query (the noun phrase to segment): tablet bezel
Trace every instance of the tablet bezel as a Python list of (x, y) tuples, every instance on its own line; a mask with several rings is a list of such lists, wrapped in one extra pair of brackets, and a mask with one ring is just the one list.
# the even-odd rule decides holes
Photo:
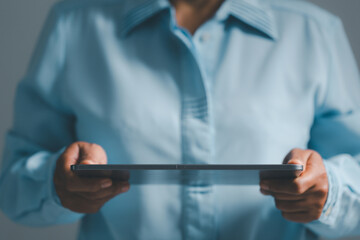
[(289, 179), (299, 177), (303, 170), (303, 165), (287, 164), (112, 164), (92, 165), (80, 164), (71, 166), (71, 170), (77, 175), (83, 177), (108, 177), (122, 181), (129, 181), (130, 184), (140, 185), (149, 184), (178, 184), (205, 185), (209, 184), (228, 185), (249, 185), (258, 184), (261, 178), (274, 179)]

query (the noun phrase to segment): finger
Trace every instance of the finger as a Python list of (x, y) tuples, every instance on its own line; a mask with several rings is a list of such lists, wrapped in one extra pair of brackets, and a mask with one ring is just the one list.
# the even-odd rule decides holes
[[(305, 150), (298, 148), (294, 148), (296, 149), (292, 149), (285, 157), (283, 161), (283, 164), (300, 164), (304, 165), (304, 169), (306, 166), (307, 160), (309, 157), (312, 151), (310, 150)], [(296, 160), (296, 163), (288, 163), (292, 160)]]
[(67, 191), (72, 192), (94, 192), (92, 193), (99, 191), (99, 190), (109, 188), (113, 183), (111, 179), (109, 178), (87, 178), (75, 176), (69, 178), (68, 179), (67, 177), (65, 187)]
[(61, 169), (62, 172), (69, 176), (73, 176), (74, 174), (71, 170), (71, 165), (77, 164), (77, 163), (79, 156), (80, 150), (78, 144), (74, 143), (69, 146), (66, 149), (61, 155), (57, 163), (57, 168)]
[(111, 198), (121, 193), (127, 192), (129, 190), (130, 186), (128, 182), (114, 182), (114, 184), (110, 187), (106, 189), (103, 189), (99, 191), (95, 192), (80, 192), (79, 195), (87, 199), (92, 200), (99, 200), (104, 199)]
[(303, 177), (297, 177), (299, 178), (289, 180), (285, 179), (271, 179), (261, 180), (260, 182), (260, 186), (263, 190), (274, 193), (280, 193), (294, 195), (300, 195), (305, 193), (312, 188), (315, 183), (311, 177), (312, 176), (305, 176)]
[(120, 192), (121, 191), (120, 193), (128, 192), (130, 190), (130, 186), (129, 182), (120, 182), (121, 186)]
[(90, 143), (79, 142), (78, 144), (80, 152), (78, 162), (79, 160), (79, 164), (84, 164), (83, 162), (87, 160), (90, 161), (86, 164), (106, 164), (107, 162), (107, 158), (106, 154), (104, 150), (101, 146), (96, 144)]
[[(323, 167), (323, 162), (322, 158), (320, 154), (314, 151), (309, 151), (308, 160), (307, 160), (305, 168), (301, 176), (299, 176), (303, 178), (308, 177), (313, 178), (317, 176), (319, 172), (319, 168)], [(290, 161), (293, 162), (295, 161)]]
[(282, 200), (303, 200), (305, 199), (307, 195), (298, 195), (286, 194), (270, 192), (262, 189), (260, 189), (260, 192), (264, 195), (268, 195), (272, 196), (277, 199)]
[(121, 193), (125, 193), (125, 192), (129, 191), (130, 187), (130, 186), (129, 182), (125, 181), (127, 182), (121, 181), (114, 181), (114, 185), (116, 185), (117, 186), (115, 191), (114, 192), (113, 197)]
[[(297, 195), (302, 193), (306, 191), (306, 187), (302, 184), (304, 184), (301, 176), (295, 179), (262, 179), (260, 183), (260, 187), (264, 190), (270, 192), (276, 193), (293, 194)], [(290, 151), (285, 157), (283, 161), (284, 164), (299, 164), (303, 165), (303, 172), (307, 171), (306, 170), (306, 165), (308, 158), (310, 155), (310, 151), (299, 149), (297, 148)]]
[(303, 212), (311, 210), (311, 205), (310, 207), (306, 200), (283, 200), (275, 199), (275, 203), (276, 207), (277, 208), (283, 212), (293, 213), (298, 212)]
[(309, 212), (298, 212), (294, 213), (286, 212), (282, 212), (282, 216), (286, 219), (290, 221), (291, 221), (299, 223), (307, 223), (317, 219), (317, 218), (313, 216), (314, 215)]
[(61, 198), (61, 203), (64, 207), (69, 209), (75, 212), (82, 213), (94, 213), (98, 212), (105, 202), (101, 201), (91, 201), (76, 194), (72, 194), (65, 197)]
[(264, 195), (268, 196), (272, 195), (271, 192), (264, 190), (261, 188), (260, 187), (260, 192)]
[[(308, 150), (306, 154), (303, 153), (302, 157), (308, 157), (308, 160), (301, 160), (301, 162), (306, 162), (306, 167), (302, 175), (296, 178), (292, 179), (265, 179), (261, 180), (260, 185), (262, 189), (272, 192), (292, 194), (298, 195), (306, 192), (312, 188), (316, 185), (319, 173), (320, 173), (319, 168), (323, 168), (322, 158), (318, 153)], [(301, 163), (297, 158), (289, 161), (288, 163)], [(300, 153), (295, 152), (294, 157), (300, 157)]]
[(288, 153), (283, 162), (283, 163), (288, 164), (299, 164), (303, 165), (303, 173), (299, 176), (302, 176), (308, 174), (313, 174), (318, 168), (319, 164), (322, 164), (322, 157), (315, 151), (311, 150), (293, 149)]
[(100, 145), (83, 142), (77, 142), (70, 145), (64, 152), (60, 157), (58, 163), (63, 172), (65, 172), (67, 176), (72, 176), (75, 174), (71, 170), (71, 165), (82, 163), (83, 164), (107, 164), (107, 159), (106, 154)]

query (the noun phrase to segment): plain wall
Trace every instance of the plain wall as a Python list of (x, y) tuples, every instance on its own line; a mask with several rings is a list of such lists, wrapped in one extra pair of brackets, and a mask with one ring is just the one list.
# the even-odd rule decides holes
[[(4, 133), (10, 128), (12, 119), (12, 111), (15, 88), (18, 82), (23, 76), (38, 36), (40, 30), (50, 7), (57, 0), (0, 0), (0, 155), (2, 155), (2, 150), (4, 142)], [(21, 226), (10, 221), (0, 211), (0, 239), (9, 240), (28, 240), (35, 239), (39, 240), (46, 239), (58, 240), (67, 239), (71, 240), (76, 238), (76, 234), (77, 224), (44, 228), (32, 228)], [(341, 17), (344, 24), (358, 62), (360, 62), (360, 31), (359, 27), (360, 21), (360, 0), (313, 0), (313, 2), (332, 12)], [(360, 240), (360, 237), (351, 239)]]

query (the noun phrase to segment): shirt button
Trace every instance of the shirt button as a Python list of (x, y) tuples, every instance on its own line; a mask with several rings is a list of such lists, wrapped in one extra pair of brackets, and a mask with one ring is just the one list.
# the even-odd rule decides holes
[(205, 42), (209, 40), (211, 36), (209, 35), (211, 34), (204, 32), (206, 33), (201, 34), (199, 39), (201, 43), (202, 42)]

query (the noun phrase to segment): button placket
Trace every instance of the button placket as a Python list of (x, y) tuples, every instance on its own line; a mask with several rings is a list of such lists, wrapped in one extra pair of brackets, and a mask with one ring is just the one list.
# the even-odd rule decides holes
[[(181, 80), (182, 102), (182, 117), (181, 121), (182, 135), (182, 158), (184, 164), (208, 164), (212, 162), (212, 133), (210, 125), (211, 114), (209, 110), (209, 94), (204, 77), (203, 70), (199, 64), (195, 46), (192, 37), (184, 31), (178, 29), (174, 26), (174, 34), (180, 40), (181, 44), (182, 63), (181, 64), (182, 73)], [(183, 228), (183, 239), (214, 239), (216, 235), (215, 228), (215, 223), (213, 187), (207, 183), (198, 184), (191, 182), (183, 186), (182, 197), (183, 214), (182, 218)]]
[[(183, 95), (182, 106), (182, 142), (183, 162), (187, 164), (207, 164), (212, 162), (212, 156), (210, 122), (209, 104), (206, 90), (205, 88), (194, 90), (194, 86), (200, 86), (194, 81), (201, 81), (204, 85), (203, 75), (197, 62), (193, 57), (194, 65), (184, 60), (183, 72), (184, 72), (183, 84), (186, 85), (183, 89), (188, 91)], [(183, 187), (183, 227), (184, 239), (212, 239), (216, 236), (215, 229), (214, 198), (211, 185), (205, 183), (200, 186), (195, 183), (190, 183)], [(197, 74), (185, 74), (193, 72), (188, 70), (191, 66), (196, 69)]]

